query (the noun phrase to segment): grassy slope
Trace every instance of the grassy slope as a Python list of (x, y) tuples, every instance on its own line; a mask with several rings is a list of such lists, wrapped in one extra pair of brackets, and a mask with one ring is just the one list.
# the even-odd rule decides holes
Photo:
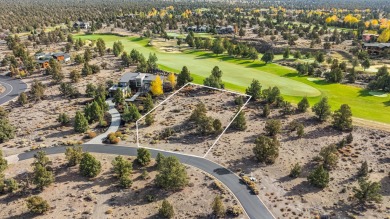
[(155, 52), (159, 60), (158, 62), (161, 68), (167, 70), (175, 72), (179, 72), (184, 64), (190, 69), (196, 83), (202, 83), (204, 78), (208, 76), (213, 66), (218, 65), (224, 72), (223, 79), (227, 88), (238, 91), (244, 92), (246, 87), (250, 84), (252, 78), (256, 78), (260, 80), (261, 84), (265, 87), (276, 85), (280, 87), (284, 98), (296, 104), (304, 95), (311, 96), (309, 100), (311, 104), (317, 102), (321, 96), (328, 96), (333, 110), (337, 109), (340, 105), (345, 103), (351, 106), (354, 116), (365, 119), (386, 123), (390, 123), (390, 97), (383, 98), (371, 96), (364, 90), (353, 86), (338, 84), (329, 84), (323, 81), (308, 81), (306, 77), (299, 77), (294, 70), (275, 64), (269, 64), (265, 65), (258, 61), (234, 59), (225, 55), (216, 56), (206, 51), (186, 51), (185, 54), (165, 53), (161, 52), (150, 46), (146, 46), (148, 40), (144, 40), (137, 38), (125, 38), (112, 35), (90, 35), (86, 36), (80, 36), (84, 39), (96, 39), (101, 37), (106, 41), (106, 45), (111, 47), (114, 41), (121, 40), (128, 51), (134, 48), (140, 51), (146, 55), (150, 52)]

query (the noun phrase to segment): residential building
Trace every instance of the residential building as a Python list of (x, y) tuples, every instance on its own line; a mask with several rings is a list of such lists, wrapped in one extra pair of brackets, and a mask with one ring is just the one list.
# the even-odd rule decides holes
[(89, 29), (90, 27), (90, 26), (89, 22), (82, 22), (78, 21), (74, 23), (73, 26), (75, 28), (85, 29)]
[(62, 52), (58, 52), (56, 53), (39, 53), (35, 54), (35, 59), (41, 68), (45, 68), (49, 67), (49, 63), (50, 59), (55, 59), (60, 62), (68, 62), (72, 59), (70, 59), (70, 55), (67, 53)]
[(362, 48), (366, 50), (369, 55), (374, 56), (383, 56), (385, 52), (386, 53), (389, 54), (390, 52), (390, 43), (363, 43)]
[[(113, 96), (114, 92), (119, 89), (122, 90), (124, 96), (127, 97), (131, 95), (129, 94), (134, 94), (134, 96), (128, 101), (134, 101), (140, 94), (149, 92), (151, 87), (151, 83), (155, 80), (157, 75), (148, 73), (138, 73), (128, 72), (123, 75), (118, 83), (110, 88), (109, 91), (110, 96)], [(169, 82), (167, 83), (163, 83), (163, 89), (164, 91), (168, 91), (172, 89), (172, 87)], [(161, 81), (162, 79), (163, 82), (165, 77), (160, 75)]]

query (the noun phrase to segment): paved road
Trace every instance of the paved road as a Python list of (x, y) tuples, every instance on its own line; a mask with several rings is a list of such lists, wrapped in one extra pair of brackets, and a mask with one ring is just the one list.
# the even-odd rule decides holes
[[(251, 194), (246, 185), (241, 184), (238, 176), (234, 174), (229, 170), (215, 163), (203, 158), (185, 155), (169, 152), (163, 152), (156, 150), (150, 149), (152, 156), (154, 157), (160, 152), (166, 156), (175, 156), (183, 163), (196, 167), (212, 175), (219, 180), (232, 191), (244, 208), (248, 215), (252, 219), (273, 219), (274, 217), (256, 195)], [(95, 144), (89, 144), (87, 145), (82, 145), (84, 151), (99, 153), (122, 155), (135, 156), (137, 155), (137, 147), (119, 146)], [(36, 151), (32, 151), (17, 155), (17, 157), (13, 157), (14, 162), (20, 160), (24, 160), (32, 158)], [(64, 153), (66, 147), (55, 147), (43, 149), (48, 154), (55, 154)]]
[(6, 88), (6, 91), (0, 94), (0, 105), (2, 105), (15, 98), (19, 96), (19, 94), (27, 89), (27, 85), (22, 81), (19, 79), (14, 79), (10, 77), (6, 76), (0, 75), (0, 84)]

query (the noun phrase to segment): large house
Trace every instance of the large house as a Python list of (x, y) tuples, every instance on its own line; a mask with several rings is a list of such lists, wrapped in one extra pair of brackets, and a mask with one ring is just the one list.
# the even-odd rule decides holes
[[(110, 88), (109, 91), (110, 96), (114, 95), (115, 91), (119, 89), (122, 90), (124, 96), (126, 97), (133, 93), (134, 94), (135, 94), (130, 100), (130, 101), (134, 101), (140, 94), (149, 92), (151, 87), (151, 83), (155, 80), (157, 75), (148, 73), (134, 73), (130, 72), (123, 75), (118, 83)], [(171, 88), (168, 84), (164, 83), (163, 85), (163, 89), (165, 90), (169, 90), (169, 88)], [(164, 76), (160, 76), (161, 80), (164, 81)]]
[(74, 23), (73, 26), (75, 28), (85, 29), (89, 29), (90, 28), (90, 24), (87, 22), (80, 22), (78, 21)]
[(385, 51), (386, 50), (390, 50), (390, 43), (363, 43), (362, 48), (366, 50), (369, 55), (374, 56), (382, 56)]
[(62, 52), (59, 52), (55, 53), (39, 53), (35, 54), (35, 59), (41, 68), (45, 68), (49, 67), (49, 63), (50, 59), (55, 59), (60, 62), (69, 62), (70, 60), (70, 55), (67, 53)]

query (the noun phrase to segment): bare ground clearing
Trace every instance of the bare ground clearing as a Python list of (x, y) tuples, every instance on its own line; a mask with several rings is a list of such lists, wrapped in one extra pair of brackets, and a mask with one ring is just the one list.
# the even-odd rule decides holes
[[(174, 192), (168, 192), (155, 187), (153, 181), (157, 173), (153, 161), (148, 167), (142, 168), (134, 162), (134, 168), (132, 176), (133, 184), (130, 189), (121, 189), (116, 186), (117, 182), (113, 175), (111, 163), (115, 155), (93, 154), (96, 158), (102, 162), (102, 173), (93, 180), (89, 180), (79, 175), (77, 166), (70, 168), (65, 166), (66, 161), (64, 155), (54, 155), (49, 157), (53, 162), (53, 168), (55, 172), (55, 183), (39, 194), (34, 191), (34, 195), (39, 195), (49, 202), (51, 209), (46, 215), (39, 216), (34, 218), (54, 218), (58, 219), (63, 218), (158, 218), (157, 213), (163, 199), (167, 199), (174, 207), (176, 218), (206, 218), (211, 212), (211, 204), (215, 196), (222, 194), (225, 207), (236, 205), (238, 204), (234, 197), (225, 188), (223, 193), (214, 187), (214, 179), (203, 172), (193, 167), (188, 166), (187, 171), (190, 181), (190, 185), (180, 191)], [(7, 195), (0, 195), (0, 218), (30, 218), (34, 215), (29, 214), (25, 202), (28, 195), (11, 194)], [(7, 177), (14, 177), (18, 179), (25, 179), (26, 174), (33, 171), (31, 165), (32, 160), (26, 160), (10, 166), (5, 173)], [(145, 180), (141, 179), (141, 175), (144, 169), (148, 172), (149, 178)], [(148, 194), (154, 196), (154, 200), (150, 203), (147, 199)], [(135, 162), (135, 157), (125, 157), (130, 160)], [(243, 214), (239, 218), (247, 218)]]
[[(148, 147), (171, 151), (175, 151), (200, 156), (204, 155), (218, 137), (218, 134), (212, 134), (204, 136), (198, 134), (196, 128), (193, 123), (188, 120), (196, 105), (201, 102), (204, 103), (207, 110), (207, 116), (220, 120), (224, 129), (227, 126), (237, 112), (238, 106), (234, 104), (234, 99), (242, 95), (219, 91), (195, 85), (189, 85), (180, 91), (158, 107), (152, 112), (155, 117), (155, 121), (153, 125), (149, 126), (145, 125), (145, 117), (138, 122), (139, 126), (139, 132), (140, 146)], [(169, 128), (172, 129), (174, 134), (166, 139), (159, 139), (159, 135)]]
[[(319, 124), (310, 114), (301, 114), (284, 117), (279, 114), (277, 109), (272, 109), (271, 118), (281, 119), (283, 129), (290, 121), (297, 120), (305, 124), (305, 137), (297, 138), (295, 132), (289, 135), (286, 131), (277, 137), (281, 144), (278, 157), (275, 164), (266, 166), (255, 161), (252, 150), (254, 146), (254, 139), (263, 132), (266, 119), (260, 116), (262, 109), (251, 102), (245, 110), (248, 127), (247, 131), (239, 132), (227, 131), (208, 155), (207, 158), (227, 167), (238, 173), (241, 170), (259, 179), (260, 197), (278, 218), (312, 218), (315, 213), (328, 214), (354, 215), (358, 218), (384, 218), (388, 215), (390, 207), (390, 181), (388, 174), (390, 167), (390, 134), (384, 131), (372, 130), (356, 126), (352, 132), (354, 139), (351, 145), (346, 146), (340, 153), (340, 158), (336, 169), (330, 172), (331, 181), (328, 187), (323, 190), (316, 189), (308, 183), (306, 177), (315, 165), (313, 158), (318, 155), (321, 148), (332, 143), (337, 143), (348, 134), (332, 129), (329, 123)], [(381, 182), (383, 199), (382, 203), (360, 214), (352, 208), (350, 198), (353, 194), (352, 188), (357, 185), (357, 170), (365, 159), (368, 163), (370, 171), (369, 180)], [(299, 178), (293, 179), (288, 176), (293, 165), (298, 162), (303, 168), (302, 173)]]

